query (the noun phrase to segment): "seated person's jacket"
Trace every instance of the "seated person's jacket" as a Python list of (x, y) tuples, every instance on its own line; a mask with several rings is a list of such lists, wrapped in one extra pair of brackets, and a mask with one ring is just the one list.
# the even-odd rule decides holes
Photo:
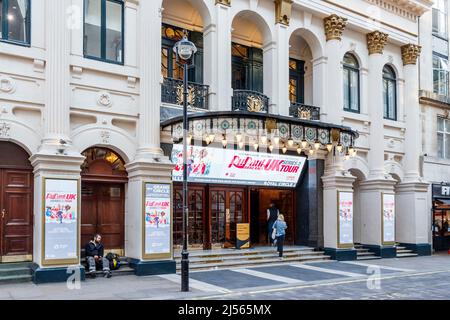
[(91, 257), (97, 256), (102, 257), (104, 256), (104, 247), (102, 243), (97, 244), (93, 241), (90, 241), (85, 247), (86, 257), (92, 256)]

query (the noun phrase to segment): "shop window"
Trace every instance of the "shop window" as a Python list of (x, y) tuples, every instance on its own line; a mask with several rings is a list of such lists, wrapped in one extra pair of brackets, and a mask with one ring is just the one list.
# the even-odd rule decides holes
[(162, 40), (161, 57), (161, 72), (164, 78), (171, 78), (179, 80), (183, 80), (183, 69), (176, 61), (176, 55), (173, 49), (174, 45), (183, 38), (183, 33), (187, 32), (188, 39), (194, 43), (198, 50), (194, 57), (194, 61), (193, 65), (189, 70), (188, 78), (190, 82), (203, 83), (203, 35), (202, 33), (182, 29), (174, 26), (163, 24), (161, 31)]
[(448, 0), (436, 0), (433, 7), (432, 12), (432, 31), (434, 35), (444, 38), (448, 38)]
[(439, 158), (448, 159), (450, 159), (450, 120), (444, 118), (438, 117), (437, 130), (437, 154)]
[(304, 73), (305, 75), (304, 68), (305, 62), (300, 60), (292, 59), (292, 57), (289, 61), (289, 98), (291, 103), (304, 103)]
[(358, 113), (360, 112), (360, 81), (359, 64), (357, 60), (354, 55), (350, 53), (346, 53), (343, 60), (343, 66), (344, 100), (344, 110), (347, 111)]
[(232, 43), (232, 88), (235, 90), (249, 90), (263, 93), (263, 53), (262, 49), (250, 47), (235, 43)]
[(0, 40), (18, 44), (29, 45), (30, 43), (30, 0), (0, 0)]
[(117, 0), (85, 0), (84, 5), (84, 55), (86, 58), (95, 59), (107, 62), (120, 64), (124, 64), (124, 51), (123, 47), (124, 39), (124, 5), (123, 1)]
[(440, 55), (436, 53), (433, 53), (433, 87), (434, 93), (445, 96), (448, 96), (449, 84), (449, 75), (448, 62), (448, 58)]
[(383, 94), (384, 116), (385, 119), (393, 120), (397, 120), (397, 103), (396, 99), (397, 99), (396, 85), (397, 85), (395, 72), (392, 67), (386, 65), (383, 69)]

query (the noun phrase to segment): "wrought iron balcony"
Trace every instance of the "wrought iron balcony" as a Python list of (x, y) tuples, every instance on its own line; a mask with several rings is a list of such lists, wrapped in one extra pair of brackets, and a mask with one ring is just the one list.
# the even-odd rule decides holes
[[(170, 78), (164, 78), (164, 81), (161, 87), (161, 100), (165, 103), (178, 105), (182, 106), (183, 102), (183, 81), (181, 80)], [(192, 82), (188, 82), (188, 104), (191, 108), (195, 108), (207, 110), (209, 109), (209, 101), (208, 97), (209, 91), (209, 86), (207, 85)]]
[(269, 98), (263, 94), (259, 92), (247, 90), (234, 90), (233, 94), (232, 103), (232, 111), (238, 111), (259, 112), (268, 113), (269, 109)]
[(290, 108), (289, 112), (291, 116), (301, 119), (312, 120), (320, 120), (320, 108), (315, 106), (306, 105), (301, 103), (291, 102)]

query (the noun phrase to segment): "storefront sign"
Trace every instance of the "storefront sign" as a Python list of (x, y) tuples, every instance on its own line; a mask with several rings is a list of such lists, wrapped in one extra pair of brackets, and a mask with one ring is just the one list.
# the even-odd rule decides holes
[(250, 224), (248, 223), (237, 223), (236, 226), (236, 232), (237, 236), (236, 243), (236, 248), (239, 249), (249, 248), (250, 246)]
[(390, 244), (395, 243), (395, 194), (383, 194), (382, 197), (383, 223), (383, 244)]
[(79, 218), (78, 203), (79, 198), (78, 187), (78, 180), (52, 179), (44, 179), (43, 219), (44, 225), (44, 259), (43, 264), (45, 265), (69, 263), (74, 262), (78, 263), (78, 253), (79, 249), (78, 242), (78, 222)]
[(432, 187), (433, 198), (450, 198), (450, 185), (433, 184)]
[[(283, 155), (252, 152), (240, 150), (235, 150), (196, 146), (190, 146), (188, 150), (188, 181), (193, 182), (216, 184), (229, 184), (269, 186), (278, 187), (288, 187), (292, 188), (296, 186), (305, 165), (305, 157)], [(175, 166), (173, 172), (173, 181), (182, 181), (183, 162), (182, 145), (173, 145), (172, 160)]]
[(144, 256), (155, 257), (155, 255), (161, 257), (166, 256), (170, 259), (171, 251), (171, 229), (172, 225), (171, 204), (171, 184), (165, 183), (144, 183), (145, 194), (144, 199), (145, 203), (144, 218)]
[(338, 192), (338, 205), (339, 231), (338, 235), (339, 237), (338, 242), (338, 246), (342, 247), (351, 246), (353, 245), (353, 192)]

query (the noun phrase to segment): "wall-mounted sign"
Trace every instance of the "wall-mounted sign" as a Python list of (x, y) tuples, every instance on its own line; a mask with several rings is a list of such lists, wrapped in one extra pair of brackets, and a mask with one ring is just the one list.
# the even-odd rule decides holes
[(43, 246), (44, 250), (43, 255), (43, 265), (52, 265), (70, 263), (78, 263), (79, 241), (79, 184), (78, 180), (60, 179), (52, 179), (48, 178), (44, 179), (43, 196), (43, 238), (44, 236)]
[[(288, 187), (292, 188), (296, 186), (298, 182), (305, 165), (305, 157), (260, 153), (241, 150), (236, 150), (196, 146), (188, 146), (188, 181), (195, 182), (215, 184), (239, 184), (280, 187)], [(174, 145), (171, 159), (175, 166), (173, 172), (173, 181), (182, 181), (183, 169), (183, 164), (182, 145)]]
[(236, 243), (236, 248), (239, 249), (249, 248), (250, 246), (250, 224), (248, 223), (237, 223), (236, 226), (236, 232), (237, 236)]
[(170, 258), (172, 250), (171, 239), (172, 222), (171, 193), (171, 184), (167, 183), (144, 183), (144, 249), (143, 256), (149, 258)]
[(450, 198), (450, 185), (447, 185), (435, 184), (433, 185), (432, 186), (432, 193), (434, 198)]
[(395, 244), (395, 194), (382, 194), (382, 211), (383, 209), (382, 222), (383, 244)]
[(353, 192), (338, 192), (338, 246), (341, 247), (349, 247), (353, 246)]

